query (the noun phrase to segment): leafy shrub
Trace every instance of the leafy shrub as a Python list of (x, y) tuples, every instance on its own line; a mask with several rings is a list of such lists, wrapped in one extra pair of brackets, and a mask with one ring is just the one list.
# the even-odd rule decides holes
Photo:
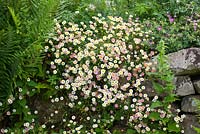
[[(150, 70), (150, 63), (148, 63), (149, 55), (143, 50), (148, 32), (144, 33), (140, 32), (141, 27), (137, 20), (133, 21), (130, 17), (128, 22), (124, 22), (121, 17), (116, 17), (108, 16), (108, 18), (101, 17), (99, 13), (99, 17), (93, 16), (94, 21), (90, 21), (87, 25), (81, 21), (80, 25), (69, 22), (67, 27), (65, 27), (65, 21), (63, 21), (61, 26), (58, 22), (56, 26), (57, 35), (47, 41), (51, 44), (45, 47), (50, 59), (49, 63), (51, 66), (50, 75), (54, 75), (60, 79), (55, 86), (57, 90), (61, 89), (66, 98), (70, 111), (65, 119), (71, 122), (66, 122), (71, 132), (77, 129), (82, 128), (81, 132), (91, 131), (101, 131), (109, 129), (108, 125), (113, 123), (115, 119), (120, 120), (129, 120), (134, 123), (139, 124), (129, 117), (123, 117), (122, 115), (126, 116), (125, 113), (131, 114), (131, 103), (134, 110), (138, 110), (138, 117), (134, 118), (143, 118), (143, 114), (147, 115), (149, 113), (145, 113), (145, 105), (144, 100), (149, 100), (147, 95), (144, 96), (140, 93), (144, 87), (141, 87), (141, 83), (144, 79), (145, 73)], [(75, 121), (78, 125), (69, 125)], [(98, 122), (94, 121), (91, 125), (91, 120), (99, 120)], [(135, 96), (133, 103), (132, 101), (132, 96)], [(69, 113), (77, 113), (77, 115), (72, 115)], [(139, 128), (138, 126), (138, 131), (142, 131)], [(140, 100), (140, 104), (136, 105)], [(100, 127), (102, 130), (98, 130)]]
[(194, 15), (190, 17), (188, 16), (177, 18), (169, 14), (166, 14), (165, 18), (164, 16), (161, 22), (158, 18), (158, 20), (154, 18), (153, 20), (147, 20), (143, 23), (146, 23), (147, 29), (152, 29), (153, 32), (152, 37), (154, 39), (151, 43), (153, 48), (155, 49), (157, 45), (160, 40), (164, 40), (166, 44), (167, 47), (166, 50), (167, 53), (174, 52), (184, 48), (193, 47), (199, 47), (199, 22), (199, 16), (198, 14), (194, 14)]

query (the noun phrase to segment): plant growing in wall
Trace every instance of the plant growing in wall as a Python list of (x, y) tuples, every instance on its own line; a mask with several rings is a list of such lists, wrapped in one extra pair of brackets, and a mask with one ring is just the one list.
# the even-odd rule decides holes
[[(165, 50), (166, 48), (165, 43), (162, 39), (157, 46), (157, 48), (156, 48), (159, 54), (156, 57), (156, 63), (157, 61), (156, 68), (157, 68), (155, 72), (151, 73), (149, 73), (150, 77), (151, 82), (152, 81), (154, 89), (158, 95), (158, 96), (155, 97), (158, 99), (156, 102), (152, 102), (151, 107), (151, 108), (159, 110), (164, 109), (164, 115), (166, 114), (166, 117), (158, 116), (158, 111), (157, 111), (152, 114), (150, 114), (150, 118), (154, 120), (158, 120), (160, 124), (164, 124), (167, 126), (166, 127), (162, 129), (165, 131), (157, 131), (158, 134), (163, 133), (163, 134), (167, 132), (170, 133), (180, 133), (180, 132), (184, 133), (184, 130), (181, 130), (181, 127), (176, 123), (182, 122), (185, 115), (181, 115), (181, 118), (179, 118), (178, 113), (181, 111), (178, 109), (172, 112), (172, 103), (177, 100), (177, 98), (173, 91), (175, 88), (173, 81), (174, 77), (172, 71), (171, 71), (168, 63), (167, 62), (167, 57), (165, 54)], [(173, 120), (168, 117), (167, 116), (172, 116)], [(155, 125), (156, 123), (152, 124)], [(160, 98), (157, 97), (160, 96)]]

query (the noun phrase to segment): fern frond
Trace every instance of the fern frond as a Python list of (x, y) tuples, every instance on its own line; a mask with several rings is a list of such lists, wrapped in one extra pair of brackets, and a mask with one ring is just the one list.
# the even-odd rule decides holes
[(38, 13), (40, 1), (38, 0), (19, 0), (21, 1), (20, 4), (20, 11), (24, 12), (23, 13), (22, 15), (21, 13), (21, 18), (22, 16), (23, 20), (27, 19), (30, 20), (35, 18), (35, 16), (36, 18)]
[(16, 77), (19, 77), (21, 79), (25, 78), (32, 77), (36, 76), (37, 73), (37, 76), (43, 75), (42, 68), (43, 64), (43, 60), (44, 56), (41, 51), (43, 47), (41, 46), (43, 45), (36, 43), (32, 43), (34, 44), (29, 45), (25, 50), (17, 54), (19, 58), (20, 57), (21, 57), (20, 60), (20, 65), (18, 71), (18, 73)]
[(61, 20), (72, 21), (75, 15), (74, 13), (78, 8), (80, 6), (81, 2), (80, 0), (60, 0), (57, 10), (56, 14), (55, 16), (57, 20)]
[(9, 11), (15, 24), (17, 31), (18, 34), (20, 27), (21, 23), (19, 19), (19, 17), (16, 13), (15, 15), (15, 12), (13, 8), (8, 6)]
[[(5, 1), (0, 3), (0, 16), (1, 14), (0, 21), (0, 101), (3, 100), (10, 95), (15, 87), (14, 83), (20, 78), (23, 79), (27, 77), (34, 77), (37, 73), (37, 77), (38, 76), (43, 74), (42, 67), (43, 54), (40, 52), (45, 37), (50, 33), (53, 26), (53, 20), (56, 15), (59, 16), (65, 12), (61, 9), (59, 11), (60, 0), (15, 0), (13, 1)], [(71, 13), (67, 11), (66, 14), (68, 15)]]
[[(24, 31), (30, 40), (28, 41), (30, 42), (34, 42), (34, 41), (42, 38), (50, 31), (53, 26), (53, 17), (56, 12), (59, 1), (59, 0), (21, 0), (21, 13), (19, 13), (22, 18), (23, 18), (24, 22)], [(24, 15), (25, 13), (25, 17)]]
[(0, 100), (2, 100), (12, 93), (13, 89), (13, 78), (17, 73), (18, 63), (19, 57), (15, 56), (16, 52), (17, 54), (20, 49), (19, 43), (20, 45), (20, 43), (18, 39), (17, 39), (18, 37), (15, 31), (12, 27), (9, 27), (5, 30), (1, 30), (0, 33), (0, 92), (1, 92), (0, 96)]

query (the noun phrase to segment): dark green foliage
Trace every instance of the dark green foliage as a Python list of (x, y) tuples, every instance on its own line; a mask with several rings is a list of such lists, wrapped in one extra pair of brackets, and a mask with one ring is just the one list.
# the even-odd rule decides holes
[[(45, 39), (52, 30), (53, 26), (53, 21), (57, 13), (59, 18), (59, 12), (57, 12), (60, 4), (61, 4), (59, 0), (20, 0), (6, 1), (2, 0), (0, 3), (0, 61), (0, 102), (4, 104), (0, 108), (0, 120), (4, 122), (3, 125), (17, 128), (16, 132), (21, 132), (21, 127), (23, 123), (27, 121), (31, 122), (32, 119), (32, 115), (26, 114), (31, 110), (24, 107), (31, 102), (28, 102), (26, 97), (20, 101), (17, 97), (19, 96), (18, 91), (19, 87), (23, 89), (23, 91), (28, 92), (29, 88), (35, 88), (39, 90), (41, 86), (39, 88), (40, 83), (34, 86), (27, 84), (27, 78), (36, 79), (44, 79), (44, 68), (43, 64), (44, 56), (42, 52), (44, 41)], [(9, 117), (9, 119), (5, 119), (5, 113), (12, 108), (17, 109), (16, 113)], [(12, 106), (8, 104), (7, 99), (12, 96), (15, 98), (15, 102), (13, 102)], [(12, 123), (8, 124), (3, 120), (12, 120)], [(30, 92), (30, 96), (32, 96), (36, 93)], [(22, 93), (23, 97), (27, 95)]]
[(56, 19), (60, 20), (64, 20), (68, 21), (73, 20), (75, 15), (75, 10), (76, 12), (81, 3), (81, 0), (60, 0), (59, 6), (58, 7), (58, 11), (56, 13)]
[(162, 39), (159, 43), (158, 47), (157, 45), (157, 50), (159, 53), (156, 58), (157, 62), (158, 62), (157, 67), (157, 69), (155, 73), (153, 73), (149, 74), (153, 77), (150, 78), (153, 80), (153, 85), (157, 93), (166, 93), (166, 94), (171, 96), (166, 96), (166, 98), (168, 104), (171, 98), (173, 100), (171, 101), (172, 103), (175, 99), (175, 97), (172, 91), (173, 91), (175, 87), (173, 83), (174, 76), (171, 70), (170, 69), (169, 64), (167, 62), (167, 56), (165, 55), (166, 51), (166, 48), (165, 43)]
[(28, 77), (34, 77), (38, 73), (41, 77), (42, 69), (42, 57), (41, 52), (42, 48), (42, 44), (45, 38), (51, 30), (53, 25), (53, 19), (58, 6), (60, 1), (48, 0), (50, 1), (42, 0), (19, 0), (17, 1), (2, 1), (0, 5), (0, 13), (1, 17), (0, 22), (0, 82), (1, 80), (0, 87), (0, 100), (2, 101), (6, 99), (13, 91), (15, 87), (14, 80), (16, 81), (19, 77), (22, 81), (22, 79), (26, 79)]
[(18, 38), (17, 37), (16, 33), (10, 25), (7, 29), (2, 29), (0, 32), (0, 70), (0, 92), (1, 92), (0, 96), (0, 100), (4, 99), (9, 95), (11, 94), (13, 87), (13, 78), (14, 76), (17, 72), (17, 67), (19, 60), (16, 55), (17, 51), (20, 50), (20, 46), (18, 46), (18, 45), (20, 41), (16, 39)]

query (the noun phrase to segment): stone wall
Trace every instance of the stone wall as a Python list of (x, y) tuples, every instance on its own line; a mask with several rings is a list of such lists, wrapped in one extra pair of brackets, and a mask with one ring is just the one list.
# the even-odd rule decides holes
[(176, 86), (176, 89), (174, 90), (175, 94), (179, 97), (179, 100), (174, 104), (182, 111), (180, 112), (186, 115), (186, 117), (183, 123), (182, 124), (184, 128), (185, 132), (185, 134), (196, 134), (196, 133), (193, 128), (193, 126), (198, 127), (200, 127), (199, 121), (198, 116), (197, 118), (198, 113), (195, 101), (194, 99), (200, 99), (200, 48), (187, 48), (189, 49), (184, 49), (174, 53), (168, 54), (168, 56), (170, 67), (173, 71), (175, 76), (174, 82)]

